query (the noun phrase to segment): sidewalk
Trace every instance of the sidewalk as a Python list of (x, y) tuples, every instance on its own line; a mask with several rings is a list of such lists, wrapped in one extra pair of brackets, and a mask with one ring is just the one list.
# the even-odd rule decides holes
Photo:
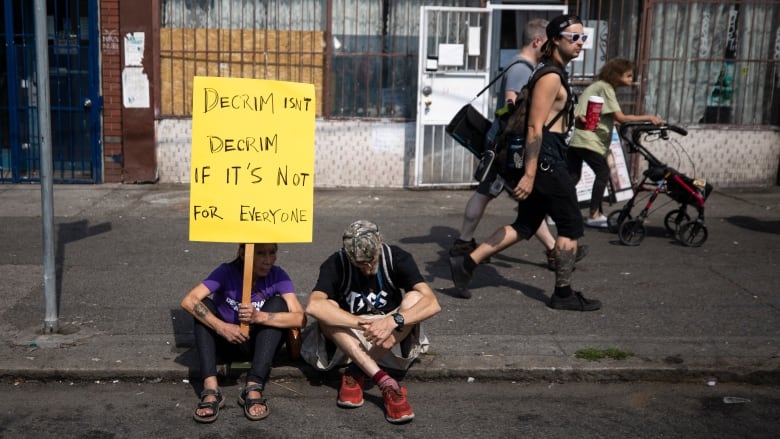
[[(470, 300), (454, 296), (445, 254), (459, 227), (469, 191), (355, 190), (322, 190), (315, 192), (314, 243), (281, 245), (279, 263), (291, 274), (304, 305), (322, 260), (339, 247), (341, 232), (353, 219), (366, 218), (378, 223), (386, 239), (410, 251), (441, 302), (443, 311), (425, 324), (432, 348), (407, 374), (412, 379), (462, 378), (528, 380), (704, 380), (776, 383), (780, 380), (780, 293), (776, 285), (780, 268), (780, 187), (714, 191), (705, 207), (709, 239), (701, 248), (684, 248), (664, 234), (664, 213), (677, 206), (671, 203), (650, 214), (647, 236), (638, 248), (620, 245), (615, 234), (588, 228), (583, 240), (591, 249), (573, 275), (573, 286), (605, 304), (600, 311), (588, 313), (549, 310), (545, 305), (554, 284), (554, 274), (545, 268), (541, 244), (523, 241), (476, 269)], [(181, 297), (220, 263), (235, 256), (236, 245), (188, 241), (188, 185), (144, 185), (54, 186), (60, 333), (42, 335), (44, 308), (40, 186), (0, 185), (0, 297), (0, 377), (85, 380), (185, 380), (195, 367), (190, 316), (179, 309)], [(514, 218), (514, 204), (504, 195), (490, 205), (476, 236), (481, 239)], [(575, 357), (577, 350), (614, 348), (634, 354), (627, 359), (591, 361)], [(308, 369), (302, 364), (283, 364), (272, 371), (272, 378), (304, 376)]]

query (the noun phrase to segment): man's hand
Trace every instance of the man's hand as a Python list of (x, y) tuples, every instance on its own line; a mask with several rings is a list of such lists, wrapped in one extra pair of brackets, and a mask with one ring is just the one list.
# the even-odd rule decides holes
[(390, 314), (384, 318), (378, 319), (361, 320), (359, 323), (360, 327), (363, 329), (366, 340), (374, 345), (388, 350), (392, 348), (397, 342), (393, 332), (396, 327), (396, 323)]
[(535, 177), (536, 176), (530, 176), (525, 173), (516, 186), (513, 191), (515, 198), (519, 200), (523, 200), (527, 198), (532, 193)]

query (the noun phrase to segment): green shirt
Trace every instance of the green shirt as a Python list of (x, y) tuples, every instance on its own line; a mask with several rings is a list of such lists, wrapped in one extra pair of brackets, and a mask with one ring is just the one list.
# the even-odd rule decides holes
[(595, 131), (591, 131), (580, 129), (575, 129), (570, 145), (571, 147), (588, 149), (603, 155), (608, 153), (612, 138), (612, 133), (614, 125), (614, 113), (621, 110), (614, 88), (609, 83), (599, 80), (588, 86), (578, 98), (578, 103), (575, 109), (575, 116), (584, 116), (586, 112), (588, 98), (591, 96), (598, 96), (604, 99), (604, 103), (602, 108), (598, 125)]

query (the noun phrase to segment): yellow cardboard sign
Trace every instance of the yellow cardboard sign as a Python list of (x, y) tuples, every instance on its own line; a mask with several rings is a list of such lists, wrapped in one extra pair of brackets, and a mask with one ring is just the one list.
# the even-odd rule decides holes
[(259, 242), (312, 242), (313, 218), (315, 91), (313, 84), (238, 78), (194, 77), (193, 96), (189, 228), (189, 240), (196, 241), (249, 243)]

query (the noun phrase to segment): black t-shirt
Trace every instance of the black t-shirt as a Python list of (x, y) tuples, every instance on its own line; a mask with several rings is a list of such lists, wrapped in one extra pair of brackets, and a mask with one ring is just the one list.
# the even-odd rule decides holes
[(385, 314), (399, 307), (405, 291), (411, 290), (416, 283), (425, 282), (411, 254), (396, 246), (384, 244), (377, 274), (365, 277), (358, 268), (350, 264), (343, 250), (337, 251), (321, 264), (319, 276), (313, 291), (321, 291), (327, 294), (329, 299), (336, 300), (341, 308), (355, 315), (372, 314)]

